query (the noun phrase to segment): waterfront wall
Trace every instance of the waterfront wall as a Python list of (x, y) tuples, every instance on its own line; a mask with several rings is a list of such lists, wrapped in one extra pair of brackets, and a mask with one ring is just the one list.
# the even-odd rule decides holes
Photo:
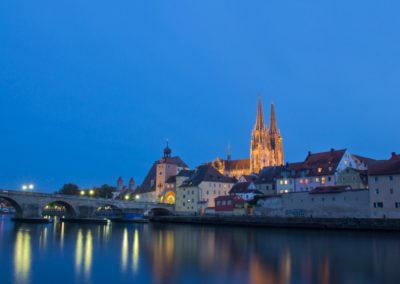
[(285, 194), (274, 197), (269, 197), (258, 201), (257, 205), (254, 209), (254, 215), (258, 216), (281, 217), (298, 217), (333, 218), (369, 218), (371, 214), (370, 209), (369, 194), (368, 190), (352, 190), (339, 193), (334, 193), (312, 194), (308, 192), (298, 192)]

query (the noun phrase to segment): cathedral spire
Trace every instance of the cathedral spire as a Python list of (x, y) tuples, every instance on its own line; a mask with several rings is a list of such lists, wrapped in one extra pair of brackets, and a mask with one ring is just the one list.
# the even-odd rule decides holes
[(231, 160), (231, 154), (230, 143), (228, 143), (228, 149), (227, 156), (227, 160)]
[(255, 129), (260, 130), (265, 129), (264, 115), (263, 112), (262, 108), (261, 97), (258, 97), (258, 100), (257, 115)]
[(270, 119), (270, 125), (269, 132), (272, 134), (278, 134), (279, 132), (276, 119), (274, 103), (272, 102), (271, 102)]

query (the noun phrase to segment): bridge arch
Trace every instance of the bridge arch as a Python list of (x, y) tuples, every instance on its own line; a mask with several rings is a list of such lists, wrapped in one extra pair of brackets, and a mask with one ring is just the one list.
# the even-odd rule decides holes
[[(49, 209), (45, 207), (50, 206), (56, 205), (54, 206), (60, 206), (65, 208), (65, 214), (63, 214), (67, 217), (76, 217), (77, 215), (77, 211), (73, 205), (65, 201), (61, 200), (56, 200), (48, 202), (42, 206), (42, 214), (45, 214), (47, 209), (48, 211)], [(63, 212), (60, 212), (61, 216)], [(53, 212), (56, 213), (58, 212)]]
[(6, 196), (0, 195), (0, 199), (2, 199), (6, 201), (16, 210), (15, 217), (22, 217), (23, 215), (23, 210), (21, 205), (15, 200)]
[(159, 207), (152, 207), (154, 208), (150, 208), (147, 212), (147, 215), (152, 216), (167, 216), (172, 214), (172, 210), (168, 209), (169, 208)]

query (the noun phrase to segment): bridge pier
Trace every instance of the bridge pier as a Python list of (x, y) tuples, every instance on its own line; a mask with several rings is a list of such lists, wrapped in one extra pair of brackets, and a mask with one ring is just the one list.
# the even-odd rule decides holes
[(38, 218), (42, 217), (42, 209), (40, 205), (31, 203), (29, 204), (23, 204), (22, 207), (22, 215), (17, 217), (26, 218)]

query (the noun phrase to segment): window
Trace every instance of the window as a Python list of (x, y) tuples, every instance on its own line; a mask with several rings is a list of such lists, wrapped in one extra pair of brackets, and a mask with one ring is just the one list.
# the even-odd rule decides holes
[(319, 178), (318, 177), (314, 180), (317, 182), (319, 182)]
[(389, 176), (389, 180), (392, 181), (393, 181), (393, 176)]
[(379, 189), (375, 189), (375, 192), (378, 196), (379, 192)]
[(377, 208), (383, 208), (383, 202), (377, 202)]
[(334, 198), (333, 196), (332, 201), (335, 201), (335, 197)]
[(183, 198), (186, 198), (185, 194), (184, 196), (183, 194)]
[(325, 184), (325, 179), (324, 175), (321, 179), (321, 183), (324, 184)]
[(393, 192), (393, 188), (390, 188), (390, 194), (393, 194), (394, 190)]
[(400, 208), (400, 202), (395, 202), (395, 206), (396, 208)]
[(286, 186), (288, 184), (288, 180), (285, 180), (284, 183)]
[(183, 204), (184, 207), (186, 205), (184, 201)]
[(159, 172), (159, 174), (161, 177), (163, 173), (161, 172)]
[(208, 189), (206, 193), (208, 196), (209, 192)]
[(376, 183), (378, 181), (378, 177), (376, 177), (374, 179)]
[(214, 196), (216, 194), (216, 190), (214, 190)]

